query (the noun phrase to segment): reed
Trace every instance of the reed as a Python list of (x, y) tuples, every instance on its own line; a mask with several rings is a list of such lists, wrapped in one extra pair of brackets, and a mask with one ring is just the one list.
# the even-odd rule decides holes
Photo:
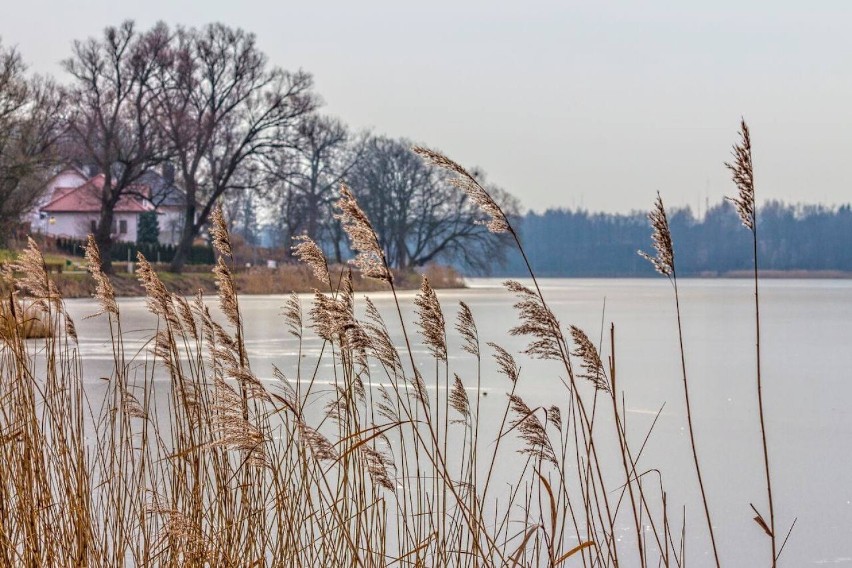
[(743, 225), (751, 232), (752, 240), (755, 328), (756, 379), (759, 419), (769, 515), (768, 523), (755, 506), (751, 505), (755, 513), (754, 521), (770, 536), (771, 556), (771, 567), (776, 567), (780, 551), (777, 545), (774, 502), (772, 489), (770, 464), (764, 408), (762, 375), (761, 369), (760, 311), (758, 265), (758, 227), (756, 209), (753, 162), (750, 132), (745, 120), (741, 118), (739, 140), (733, 147), (733, 162), (724, 163), (732, 175), (732, 179), (738, 190), (737, 196), (728, 199), (734, 204)]
[(654, 207), (649, 214), (649, 219), (653, 229), (652, 238), (655, 252), (653, 256), (639, 250), (639, 254), (652, 263), (658, 273), (667, 277), (672, 285), (675, 302), (680, 358), (687, 422), (693, 459), (704, 511), (707, 526), (716, 566), (720, 566), (719, 556), (709, 504), (701, 470), (696, 441), (689, 391), (689, 386), (683, 337), (683, 331), (674, 248), (665, 208), (661, 197), (658, 192)]
[[(356, 253), (353, 269), (330, 265), (318, 246), (305, 237), (294, 248), (315, 290), (308, 299), (293, 294), (283, 299), (282, 330), (297, 346), (267, 378), (256, 374), (244, 336), (252, 322), (243, 318), (222, 210), (214, 211), (212, 233), (219, 255), (213, 271), (217, 298), (176, 296), (144, 256), (139, 256), (137, 276), (157, 323), (146, 349), (136, 353), (125, 347), (121, 310), (111, 279), (100, 271), (99, 253), (91, 239), (86, 248), (100, 319), (109, 332), (113, 357), (110, 376), (95, 379), (85, 374), (73, 323), (34, 242), (15, 262), (9, 305), (27, 301), (51, 332), (39, 339), (25, 339), (20, 312), (10, 308), (14, 325), (3, 325), (0, 342), (0, 564), (36, 566), (515, 566), (684, 566), (684, 529), (671, 519), (662, 473), (649, 482), (641, 459), (651, 431), (630, 435), (622, 391), (617, 390), (614, 328), (607, 352), (577, 326), (564, 327), (549, 304), (530, 265), (531, 285), (507, 281), (507, 293), (513, 295), (519, 321), (508, 333), (527, 341), (522, 354), (493, 343), (482, 345), (474, 311), (462, 302), (454, 321), (429, 277), (422, 279), (412, 306), (404, 305), (372, 224), (350, 189), (343, 187), (336, 211)], [(517, 230), (484, 188), (464, 168), (440, 154), (420, 147), (417, 153), (454, 174), (458, 187), (483, 210), (482, 220), (494, 232), (509, 233), (523, 252)], [(544, 359), (562, 396), (542, 407), (528, 402), (522, 363), (527, 357)], [(494, 422), (483, 418), (483, 378), (497, 376), (507, 391)], [(356, 298), (356, 277), (391, 292), (392, 306), (385, 314), (369, 299)], [(645, 438), (638, 448), (629, 442), (640, 434)], [(457, 369), (459, 357), (475, 364)], [(615, 432), (600, 425), (611, 419)]]

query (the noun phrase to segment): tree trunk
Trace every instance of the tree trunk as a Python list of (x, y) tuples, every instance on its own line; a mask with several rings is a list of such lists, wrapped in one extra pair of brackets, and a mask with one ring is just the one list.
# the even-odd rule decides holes
[(192, 204), (188, 204), (185, 211), (184, 224), (182, 228), (181, 237), (175, 251), (175, 255), (171, 263), (170, 268), (170, 272), (180, 273), (182, 269), (189, 257), (195, 236), (195, 219), (196, 207)]
[(404, 234), (398, 234), (396, 245), (397, 251), (395, 264), (397, 269), (406, 270), (409, 268), (409, 259), (408, 257)]
[(113, 206), (102, 206), (99, 221), (94, 236), (96, 244), (100, 252), (102, 260), (101, 270), (108, 275), (113, 273), (111, 249), (113, 243), (112, 234), (112, 226), (114, 218)]
[[(15, 233), (14, 228), (13, 222), (6, 221), (4, 220), (0, 220), (0, 248), (6, 248), (10, 239), (14, 238), (13, 233)], [(30, 231), (34, 233), (34, 229)]]
[(343, 264), (342, 246), (341, 245), (342, 241), (342, 237), (337, 236), (339, 237), (334, 239), (334, 256), (336, 264)]
[(319, 210), (318, 197), (314, 194), (309, 194), (306, 198), (306, 232), (307, 236), (316, 242), (318, 239), (318, 220)]

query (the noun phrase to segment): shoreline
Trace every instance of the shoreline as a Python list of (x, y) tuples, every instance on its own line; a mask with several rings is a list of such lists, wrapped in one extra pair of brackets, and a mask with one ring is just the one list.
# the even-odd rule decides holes
[[(312, 293), (316, 290), (326, 290), (328, 285), (317, 280), (309, 268), (303, 265), (287, 265), (272, 269), (258, 267), (234, 273), (238, 293), (242, 295), (280, 295), (292, 293)], [(414, 290), (420, 288), (423, 275), (428, 278), (431, 286), (436, 289), (466, 288), (465, 281), (456, 271), (445, 267), (429, 266), (424, 268), (422, 273), (411, 270), (394, 272), (397, 290)], [(169, 292), (186, 296), (195, 294), (200, 290), (206, 295), (218, 294), (214, 275), (208, 271), (175, 273), (160, 270), (156, 272)], [(95, 292), (95, 282), (88, 272), (75, 271), (50, 274), (63, 299), (91, 298)], [(109, 276), (117, 297), (145, 297), (145, 290), (139, 282), (136, 274), (128, 272), (117, 272)], [(383, 282), (362, 277), (359, 272), (352, 269), (352, 281), (354, 292), (386, 291), (390, 288)], [(341, 278), (348, 266), (331, 266), (330, 270), (334, 278)]]
[[(826, 280), (833, 279), (837, 280), (852, 279), (852, 272), (836, 270), (760, 270), (758, 275), (761, 280), (768, 279), (779, 279), (802, 280), (810, 279), (819, 280)], [(750, 269), (724, 272), (709, 271), (687, 274), (678, 274), (678, 279), (688, 280), (693, 279), (753, 279), (754, 273)], [(536, 273), (537, 278), (544, 279), (655, 279), (660, 277), (657, 273), (645, 274), (592, 275), (565, 275), (551, 274), (543, 275)], [(519, 274), (477, 277), (473, 278), (518, 279), (528, 278), (529, 274)]]
[[(262, 269), (235, 274), (238, 293), (242, 295), (279, 295), (293, 293), (313, 293), (316, 289), (323, 290), (328, 286), (316, 281), (306, 267), (290, 266), (272, 270)], [(170, 292), (182, 295), (193, 295), (200, 289), (206, 295), (215, 295), (217, 291), (213, 275), (208, 272), (189, 272), (181, 273), (157, 272)], [(90, 298), (94, 293), (94, 282), (89, 274), (84, 272), (73, 272), (52, 275), (64, 299)], [(770, 271), (760, 271), (759, 276), (761, 280), (843, 280), (852, 279), (852, 272), (834, 271)], [(117, 297), (145, 297), (145, 292), (133, 273), (118, 273), (110, 276)], [(455, 273), (435, 275), (433, 269), (424, 272), (434, 289), (464, 289), (469, 287), (465, 278)], [(682, 280), (740, 280), (754, 278), (751, 271), (732, 271), (724, 273), (705, 273), (681, 276)], [(384, 283), (364, 278), (353, 272), (353, 287), (356, 292), (373, 292), (390, 290)], [(417, 290), (420, 286), (420, 272), (397, 273), (395, 283), (398, 290)], [(623, 275), (619, 276), (543, 276), (542, 279), (657, 279), (656, 275), (643, 276)], [(520, 278), (525, 276), (472, 277), (501, 279)]]

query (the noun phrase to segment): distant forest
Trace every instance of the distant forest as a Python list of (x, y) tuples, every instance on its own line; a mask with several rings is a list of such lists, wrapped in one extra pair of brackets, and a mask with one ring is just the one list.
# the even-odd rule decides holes
[[(529, 212), (521, 218), (521, 233), (526, 252), (537, 275), (551, 277), (575, 277), (652, 276), (654, 272), (650, 264), (636, 253), (638, 249), (651, 252), (651, 231), (645, 211), (622, 214), (591, 213), (583, 210), (552, 209), (541, 213)], [(758, 208), (759, 263), (761, 270), (822, 271), (852, 271), (852, 209), (849, 204), (833, 208), (817, 205), (791, 205), (771, 200)], [(676, 268), (681, 276), (714, 276), (753, 269), (750, 232), (741, 225), (732, 204), (724, 201), (709, 209), (701, 219), (697, 219), (689, 208), (669, 210), (669, 220), (674, 242)], [(493, 270), (493, 274), (499, 276), (520, 276), (526, 273), (520, 254), (512, 250), (506, 264)]]

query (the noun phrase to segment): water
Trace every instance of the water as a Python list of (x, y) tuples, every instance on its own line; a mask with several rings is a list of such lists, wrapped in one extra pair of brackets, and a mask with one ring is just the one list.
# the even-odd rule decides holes
[[(761, 284), (763, 372), (778, 533), (785, 533), (795, 517), (798, 521), (782, 556), (782, 566), (831, 564), (852, 565), (852, 486), (850, 444), (852, 421), (849, 405), (852, 388), (852, 282), (837, 280), (767, 280)], [(768, 565), (769, 541), (752, 519), (751, 501), (767, 515), (755, 387), (753, 291), (749, 280), (683, 280), (680, 285), (687, 362), (699, 452), (723, 561), (728, 566)], [(690, 566), (711, 565), (703, 517), (699, 506), (686, 428), (672, 287), (664, 280), (543, 280), (543, 292), (563, 325), (576, 324), (595, 340), (603, 334), (608, 347), (609, 323), (615, 322), (618, 391), (625, 391), (631, 445), (637, 449), (659, 408), (666, 404), (641, 460), (640, 469), (659, 468), (663, 474), (671, 505), (680, 517), (680, 505), (685, 504)], [(273, 362), (291, 375), (297, 363), (296, 342), (287, 334), (280, 313), (282, 296), (248, 296), (240, 299), (246, 326), (247, 347), (256, 374), (269, 378)], [(524, 340), (507, 334), (516, 321), (512, 298), (496, 280), (474, 279), (468, 289), (438, 292), (449, 322), (453, 321), (459, 299), (470, 304), (483, 342), (494, 341), (516, 354), (525, 346)], [(88, 389), (95, 397), (102, 377), (110, 374), (109, 333), (104, 319), (81, 319), (96, 310), (92, 301), (72, 299), (67, 306), (77, 323)], [(568, 402), (559, 380), (560, 368), (552, 363), (521, 358), (520, 389), (530, 405)], [(141, 298), (120, 300), (127, 353), (143, 353), (154, 322)], [(505, 403), (506, 380), (489, 364), (483, 376), (483, 418), (498, 420)], [(458, 338), (450, 328), (451, 366), (471, 386), (474, 371), (470, 357), (460, 351)], [(390, 294), (372, 292), (371, 296), (388, 321), (393, 337), (401, 339)], [(306, 344), (306, 362), (315, 360), (321, 342), (310, 338)], [(412, 319), (413, 291), (400, 294), (407, 318)], [(625, 510), (619, 518), (629, 538), (630, 514)], [(319, 380), (331, 380), (330, 366), (320, 366)], [(421, 361), (427, 359), (425, 349), (416, 348)]]

